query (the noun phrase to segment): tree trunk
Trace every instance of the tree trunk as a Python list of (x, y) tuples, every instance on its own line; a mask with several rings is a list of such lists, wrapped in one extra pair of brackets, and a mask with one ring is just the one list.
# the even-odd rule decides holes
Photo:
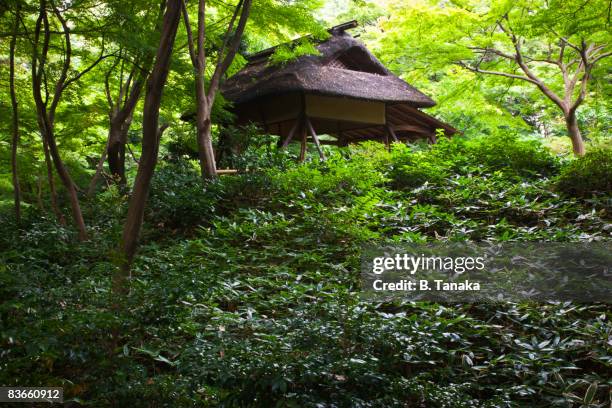
[(215, 150), (215, 161), (217, 164), (222, 162), (226, 157), (230, 158), (233, 154), (233, 146), (232, 139), (231, 135), (228, 130), (227, 125), (223, 125), (220, 130), (219, 135), (217, 146)]
[[(205, 88), (206, 54), (205, 55), (206, 27), (205, 13), (206, 9), (206, 0), (199, 0), (198, 9), (197, 50), (195, 46), (187, 10), (184, 2), (182, 10), (188, 37), (188, 44), (191, 60), (196, 72), (195, 76), (197, 113), (196, 112), (197, 137), (201, 175), (203, 179), (217, 178), (215, 155), (212, 142), (211, 127), (211, 115), (212, 107), (222, 76), (226, 73), (236, 54), (249, 16), (252, 0), (240, 0), (235, 7), (222, 44), (218, 52), (218, 60), (209, 84), (208, 93)], [(234, 31), (234, 24), (238, 16), (240, 16), (236, 29)]]
[(101, 176), (103, 169), (104, 164), (107, 158), (107, 154), (110, 142), (111, 135), (109, 130), (109, 134), (107, 137), (107, 141), (100, 157), (96, 166), (96, 171), (89, 185), (87, 193), (89, 197), (93, 196), (97, 186), (98, 181)]
[(584, 143), (578, 124), (575, 112), (569, 114), (565, 117), (568, 134), (572, 142), (573, 151), (576, 156), (584, 156), (585, 152), (585, 148)]
[(42, 212), (44, 209), (44, 207), (42, 199), (42, 184), (43, 182), (41, 177), (40, 174), (37, 178), (37, 190), (36, 194), (38, 207)]
[[(74, 221), (79, 231), (79, 240), (87, 240), (86, 229), (78, 199), (76, 188), (60, 156), (53, 131), (55, 110), (59, 102), (66, 85), (66, 79), (70, 64), (70, 52), (69, 31), (64, 20), (60, 17), (59, 12), (55, 9), (65, 31), (65, 56), (60, 78), (55, 85), (55, 92), (52, 99), (51, 106), (47, 111), (47, 96), (43, 99), (42, 95), (44, 70), (48, 52), (51, 34), (46, 12), (46, 2), (41, 0), (39, 17), (36, 24), (34, 47), (31, 69), (33, 98), (36, 106), (37, 119), (45, 150), (45, 156), (53, 203), (55, 194), (53, 184), (53, 178), (49, 162), (50, 155), (57, 172), (68, 193)], [(39, 36), (41, 32), (41, 23), (44, 23), (43, 51), (38, 55)], [(56, 212), (61, 221), (61, 215), (59, 208), (54, 208)]]
[(111, 121), (110, 129), (109, 144), (107, 154), (108, 165), (110, 173), (116, 180), (120, 186), (126, 186), (125, 165), (125, 145), (127, 141), (127, 133), (129, 129), (130, 123), (116, 123), (115, 121)]
[(199, 158), (201, 170), (201, 175), (204, 180), (209, 179), (213, 179), (217, 177), (216, 163), (212, 141), (210, 113), (202, 113), (200, 117), (200, 107), (198, 107), (198, 114), (197, 137), (199, 154)]
[(46, 128), (46, 132), (45, 137), (48, 143), (50, 153), (57, 172), (62, 182), (68, 193), (74, 222), (79, 232), (79, 239), (82, 241), (87, 240), (87, 232), (79, 202), (77, 191), (74, 183), (59, 154), (52, 128), (53, 124), (49, 124)]
[(43, 148), (47, 173), (47, 178), (49, 186), (50, 192), (51, 206), (54, 213), (60, 224), (65, 225), (66, 223), (65, 219), (58, 204), (57, 197), (57, 192), (55, 187), (55, 183), (53, 175), (52, 161), (50, 156), (48, 144), (46, 139), (42, 133), (45, 126), (40, 125), (41, 137), (43, 145)]
[(13, 35), (10, 42), (9, 69), (9, 74), (10, 92), (12, 108), (12, 134), (11, 157), (12, 180), (14, 191), (14, 200), (15, 214), (17, 222), (20, 222), (21, 216), (21, 195), (17, 164), (17, 149), (19, 141), (19, 126), (18, 105), (15, 88), (15, 53), (18, 22), (18, 17), (16, 17)]
[(168, 0), (161, 30), (160, 40), (152, 72), (147, 82), (146, 93), (143, 111), (143, 129), (142, 152), (132, 194), (129, 203), (128, 212), (124, 228), (121, 245), (121, 254), (118, 267), (114, 273), (112, 283), (112, 291), (116, 294), (125, 294), (129, 292), (129, 280), (131, 265), (137, 248), (138, 240), (143, 221), (145, 207), (150, 188), (150, 184), (157, 161), (159, 145), (159, 139), (163, 130), (158, 128), (159, 118), (159, 110), (163, 91), (168, 75), (175, 38), (180, 16), (181, 0)]
[[(125, 169), (126, 146), (128, 137), (128, 133), (133, 119), (133, 114), (140, 96), (143, 86), (146, 80), (146, 74), (141, 74), (132, 87), (129, 97), (122, 106), (111, 114), (109, 126), (109, 143), (107, 151), (107, 157), (109, 169), (113, 178), (115, 178), (119, 186), (125, 188), (127, 184)], [(152, 58), (147, 58), (144, 64), (148, 72)]]
[(196, 94), (197, 110), (196, 114), (197, 128), (197, 136), (199, 159), (202, 179), (213, 179), (217, 177), (216, 164), (212, 142), (210, 112), (211, 107), (209, 106), (204, 87), (204, 67), (197, 69), (195, 81), (196, 81)]
[(304, 118), (302, 118), (302, 123), (300, 124), (301, 140), (300, 152), (299, 161), (300, 163), (304, 161), (306, 156), (307, 150), (307, 132)]
[(206, 179), (213, 179), (217, 177), (217, 170), (216, 163), (212, 141), (211, 126), (211, 120), (209, 118), (204, 121), (203, 130), (199, 132), (198, 141), (201, 137), (200, 161), (204, 160), (203, 167), (204, 173), (201, 175)]

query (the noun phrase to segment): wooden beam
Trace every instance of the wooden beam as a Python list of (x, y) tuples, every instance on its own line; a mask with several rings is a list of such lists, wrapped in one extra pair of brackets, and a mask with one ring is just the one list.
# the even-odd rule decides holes
[(303, 116), (300, 121), (301, 143), (299, 162), (303, 162), (305, 159), (306, 152), (307, 148), (307, 133), (303, 118)]
[(389, 135), (391, 135), (392, 138), (394, 142), (399, 143), (399, 141), (395, 132), (392, 126), (388, 124), (386, 124), (386, 129)]
[(425, 128), (417, 126), (409, 125), (399, 125), (394, 127), (395, 130), (400, 131), (404, 131), (422, 134), (429, 135), (433, 134), (435, 132), (430, 128)]
[(389, 137), (389, 133), (385, 131), (384, 133), (383, 131), (384, 136), (383, 136), (385, 147), (390, 153), (391, 149)]
[(340, 141), (328, 140), (320, 140), (321, 145), (329, 145), (342, 146), (342, 144)]
[(394, 106), (405, 112), (410, 113), (422, 120), (432, 125), (436, 128), (441, 128), (445, 130), (445, 134), (451, 134), (458, 133), (458, 130), (451, 126), (417, 109), (405, 104), (397, 105)]
[(289, 133), (286, 139), (285, 139), (280, 147), (282, 148), (286, 148), (292, 139), (295, 133), (300, 126), (301, 122), (302, 115), (300, 114), (296, 119), (294, 124)]
[(322, 161), (325, 161), (326, 159), (324, 152), (322, 150), (320, 142), (318, 137), (313, 127), (311, 122), (308, 117), (309, 116), (305, 116), (304, 119), (310, 133), (316, 146)]
[(238, 172), (238, 170), (236, 169), (218, 169), (217, 172), (217, 174), (221, 175), (228, 174), (237, 174)]
[(396, 108), (391, 108), (387, 110), (387, 117), (393, 121), (396, 125), (405, 124), (422, 125), (420, 126), (429, 127), (430, 125), (428, 122), (421, 120), (413, 115), (406, 113), (406, 112)]

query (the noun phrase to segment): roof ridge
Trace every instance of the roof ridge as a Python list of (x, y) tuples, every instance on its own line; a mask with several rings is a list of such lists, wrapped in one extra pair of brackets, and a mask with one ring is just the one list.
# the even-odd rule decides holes
[[(312, 34), (308, 34), (294, 39), (290, 41), (273, 46), (257, 52), (246, 56), (247, 61), (250, 63), (260, 59), (260, 58), (267, 57), (273, 53), (278, 47), (295, 43), (303, 39), (312, 37)], [(328, 32), (333, 35), (343, 34), (346, 30), (356, 28), (358, 24), (357, 20), (350, 20), (352, 21), (345, 22), (327, 29), (327, 33)], [(326, 40), (328, 39), (320, 41), (321, 42), (328, 41)]]

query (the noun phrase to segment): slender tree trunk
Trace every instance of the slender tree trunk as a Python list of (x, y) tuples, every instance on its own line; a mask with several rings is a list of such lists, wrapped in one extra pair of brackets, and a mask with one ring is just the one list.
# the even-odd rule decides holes
[(103, 169), (103, 167), (107, 157), (108, 148), (110, 143), (110, 139), (111, 135), (109, 130), (109, 134), (107, 137), (107, 141), (100, 157), (96, 166), (96, 171), (89, 185), (87, 193), (89, 197), (93, 196), (94, 192), (95, 192), (98, 181), (101, 176)]
[(576, 156), (583, 156), (585, 153), (585, 147), (584, 143), (579, 127), (577, 119), (574, 111), (565, 117), (568, 134), (572, 142), (573, 151)]
[(198, 42), (196, 70), (195, 78), (196, 92), (196, 101), (197, 107), (196, 116), (197, 138), (201, 175), (203, 179), (212, 179), (217, 177), (216, 164), (212, 142), (211, 127), (211, 105), (205, 90), (205, 65), (206, 65), (204, 44), (205, 38), (205, 9), (206, 5), (205, 1), (200, 0), (199, 4), (198, 23)]
[(125, 188), (127, 184), (127, 180), (125, 174), (125, 153), (128, 133), (131, 122), (131, 116), (128, 121), (124, 122), (122, 126), (118, 126), (111, 118), (109, 132), (104, 150), (96, 166), (96, 172), (90, 183), (88, 190), (88, 195), (92, 196), (102, 173), (104, 162), (107, 161), (111, 174), (121, 188)]
[(42, 212), (44, 209), (44, 205), (42, 199), (42, 186), (43, 182), (41, 177), (42, 176), (38, 175), (37, 180), (37, 190), (36, 194), (38, 207)]
[(10, 92), (12, 108), (12, 134), (11, 157), (12, 180), (14, 191), (14, 198), (15, 214), (17, 222), (20, 222), (21, 216), (21, 195), (17, 163), (17, 149), (19, 141), (19, 126), (18, 103), (15, 88), (15, 51), (17, 35), (18, 21), (18, 17), (16, 17), (15, 22), (13, 35), (10, 42), (9, 69), (10, 70), (9, 74)]
[[(54, 190), (52, 183), (52, 175), (49, 163), (49, 154), (61, 180), (69, 195), (73, 218), (79, 232), (79, 240), (87, 240), (87, 234), (75, 186), (60, 156), (53, 131), (55, 111), (58, 105), (63, 91), (67, 85), (66, 79), (70, 66), (70, 59), (71, 51), (69, 30), (65, 20), (61, 16), (58, 10), (53, 8), (65, 31), (65, 55), (60, 77), (55, 85), (55, 89), (50, 108), (47, 110), (47, 98), (42, 96), (44, 69), (47, 59), (51, 35), (50, 27), (46, 10), (46, 1), (41, 0), (39, 17), (36, 23), (34, 46), (31, 69), (33, 98), (35, 102), (39, 127), (45, 150), (45, 155), (53, 202)], [(38, 48), (41, 31), (43, 28), (43, 46), (40, 55)], [(59, 214), (59, 209), (55, 212)]]
[(108, 164), (110, 173), (117, 181), (119, 185), (124, 186), (126, 185), (125, 167), (125, 145), (127, 141), (127, 133), (129, 129), (130, 123), (118, 123), (116, 120), (111, 122), (109, 143), (108, 150)]
[[(146, 74), (141, 74), (132, 87), (129, 97), (121, 107), (111, 115), (109, 126), (110, 130), (110, 137), (107, 152), (107, 157), (109, 169), (111, 173), (121, 187), (126, 187), (127, 181), (125, 173), (126, 165), (125, 167), (126, 147), (128, 134), (133, 118), (133, 114), (140, 96), (143, 86), (146, 80)], [(145, 61), (145, 66), (147, 70), (150, 66), (152, 58)]]
[(157, 161), (160, 137), (164, 127), (158, 129), (159, 117), (159, 110), (163, 91), (168, 75), (176, 33), (180, 17), (181, 5), (181, 0), (167, 0), (161, 31), (160, 40), (152, 72), (147, 82), (146, 93), (143, 111), (143, 129), (142, 152), (132, 194), (129, 203), (128, 212), (124, 228), (121, 245), (121, 256), (119, 260), (119, 267), (115, 271), (112, 283), (112, 291), (117, 294), (126, 294), (129, 290), (129, 280), (131, 265), (137, 248), (139, 236), (143, 221), (145, 207), (150, 188), (150, 184)]
[(232, 140), (230, 135), (228, 131), (227, 125), (222, 125), (219, 135), (219, 138), (215, 152), (215, 159), (216, 163), (220, 163), (224, 158), (232, 155)]
[(74, 222), (79, 232), (79, 239), (82, 241), (87, 240), (87, 232), (79, 202), (76, 187), (72, 179), (59, 154), (52, 128), (53, 124), (49, 124), (46, 128), (46, 140), (47, 138), (50, 153), (57, 172), (64, 186), (68, 193)]
[(307, 133), (306, 126), (304, 122), (304, 119), (302, 117), (302, 122), (300, 126), (301, 138), (301, 144), (300, 151), (299, 162), (303, 162), (305, 159), (307, 151)]
[(51, 158), (47, 141), (43, 134), (42, 134), (44, 126), (40, 125), (41, 137), (43, 145), (48, 183), (49, 184), (51, 204), (52, 210), (56, 216), (61, 225), (65, 225), (66, 223), (64, 216), (59, 207), (57, 197), (57, 193), (54, 180), (53, 173), (53, 166)]
[(210, 113), (210, 108), (208, 105), (207, 98), (204, 92), (204, 80), (203, 73), (196, 75), (197, 120), (197, 138), (199, 154), (199, 159), (201, 170), (201, 175), (203, 179), (212, 179), (217, 177), (216, 163), (212, 141)]
[[(211, 132), (211, 113), (214, 100), (220, 84), (221, 79), (231, 64), (237, 52), (250, 12), (252, 0), (240, 0), (235, 7), (227, 29), (223, 43), (218, 52), (218, 59), (207, 91), (205, 87), (206, 55), (205, 45), (206, 37), (206, 0), (198, 0), (198, 19), (197, 42), (194, 41), (186, 5), (182, 0), (182, 11), (188, 37), (188, 46), (191, 60), (196, 72), (195, 76), (196, 88), (196, 100), (197, 108), (196, 117), (197, 137), (201, 174), (203, 179), (217, 178), (216, 164)], [(234, 25), (238, 16), (240, 16), (235, 31)]]

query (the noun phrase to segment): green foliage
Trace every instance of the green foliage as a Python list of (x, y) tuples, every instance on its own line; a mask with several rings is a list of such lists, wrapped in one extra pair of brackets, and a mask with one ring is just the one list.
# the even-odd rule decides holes
[[(608, 52), (612, 39), (609, 28), (608, 2), (604, 0), (588, 1), (492, 1), (466, 0), (450, 2), (423, 0), (390, 0), (385, 3), (385, 13), (367, 29), (363, 37), (383, 63), (403, 78), (432, 97), (438, 104), (433, 110), (438, 116), (450, 122), (469, 136), (485, 134), (516, 132), (536, 134), (543, 136), (567, 136), (567, 130), (560, 110), (533, 84), (519, 78), (526, 75), (517, 65), (513, 57), (516, 51), (509, 36), (497, 24), (502, 24), (520, 38), (522, 51), (531, 74), (541, 79), (549, 88), (563, 99), (565, 88), (562, 72), (556, 62), (560, 58), (567, 67), (571, 68), (570, 77), (575, 74), (572, 60), (581, 58), (577, 50), (569, 46), (559, 49), (564, 43), (561, 38), (573, 44), (589, 43)], [(587, 138), (605, 123), (606, 112), (610, 99), (610, 86), (605, 80), (612, 58), (601, 58), (594, 69), (588, 88), (588, 96), (577, 112), (580, 127)], [(475, 73), (474, 68), (485, 71), (508, 73), (515, 76), (510, 78), (498, 75)], [(575, 100), (578, 89), (570, 97)]]
[(450, 141), (445, 138), (440, 140), (437, 144), (413, 151), (403, 145), (394, 149), (394, 168), (392, 172), (395, 187), (409, 189), (420, 187), (426, 184), (443, 185), (447, 179), (454, 175), (467, 176), (478, 175), (483, 176), (501, 172), (507, 179), (517, 178), (535, 179), (552, 175), (558, 168), (558, 160), (536, 140), (522, 140), (515, 136), (502, 135), (477, 138), (465, 141), (458, 136)]
[[(450, 305), (399, 302), (369, 303), (359, 299), (360, 248), (363, 244), (444, 240), (571, 241), (609, 239), (610, 216), (605, 200), (566, 198), (553, 192), (555, 174), (568, 172), (577, 162), (557, 162), (529, 141), (500, 138), (466, 141), (456, 138), (431, 147), (410, 148), (398, 146), (389, 154), (379, 143), (369, 143), (329, 152), (329, 161), (295, 164), (283, 156), (274, 162), (262, 155), (260, 165), (269, 167), (201, 184), (195, 162), (178, 159), (161, 163), (152, 188), (143, 243), (133, 269), (132, 289), (123, 314), (109, 312), (111, 257), (119, 239), (126, 199), (113, 188), (85, 203), (87, 218), (92, 220), (92, 242), (77, 244), (74, 231), (32, 211), (18, 227), (9, 214), (1, 213), (6, 232), (0, 236), (0, 322), (1, 384), (63, 385), (66, 398), (97, 406), (153, 404), (179, 406), (413, 406), (456, 407), (489, 406), (563, 406), (579, 400), (602, 405), (609, 394), (611, 313), (607, 305), (546, 304)], [(412, 165), (422, 184), (404, 178)], [(491, 145), (515, 149), (494, 155)], [(269, 145), (271, 158), (281, 153)]]
[(579, 197), (590, 197), (594, 195), (603, 194), (608, 196), (612, 195), (612, 149), (608, 148), (599, 148), (588, 152), (585, 156), (573, 160), (562, 169), (557, 179), (557, 186), (558, 190), (570, 196)]
[[(327, 5), (324, 17), (338, 23), (354, 17), (369, 25), (356, 30), (391, 69), (438, 101), (436, 115), (463, 130), (465, 135), (430, 146), (396, 146), (390, 153), (374, 142), (338, 150), (325, 146), (328, 162), (311, 159), (296, 165), (294, 146), (281, 151), (255, 128), (228, 130), (238, 148), (220, 162), (242, 172), (203, 184), (198, 174), (193, 126), (178, 119), (193, 110), (193, 70), (184, 46), (188, 40), (181, 24), (160, 120), (171, 125), (164, 135), (146, 213), (140, 248), (132, 269), (131, 292), (121, 312), (111, 308), (110, 279), (130, 197), (111, 185), (90, 199), (83, 195), (106, 140), (108, 123), (105, 77), (114, 93), (129, 74), (120, 61), (133, 61), (155, 50), (158, 6), (140, 0), (131, 2), (62, 2), (75, 41), (71, 78), (97, 58), (102, 45), (121, 58), (107, 58), (69, 87), (57, 111), (56, 132), (61, 154), (79, 186), (91, 241), (79, 244), (73, 227), (58, 224), (49, 209), (46, 169), (31, 92), (31, 38), (19, 37), (16, 70), (21, 136), (18, 154), (25, 211), (19, 224), (12, 215), (9, 163), (11, 113), (7, 86), (0, 89), (0, 289), (0, 385), (63, 386), (68, 404), (91, 406), (314, 406), (537, 407), (608, 404), (610, 395), (612, 314), (608, 305), (549, 304), (447, 305), (418, 302), (364, 302), (359, 295), (360, 250), (363, 245), (439, 241), (589, 241), (610, 239), (610, 150), (595, 150), (578, 160), (559, 160), (525, 134), (561, 135), (564, 130), (553, 106), (540, 100), (539, 90), (506, 78), (479, 78), (452, 63), (476, 57), (468, 46), (499, 46), (508, 53), (508, 39), (488, 29), (507, 11), (535, 57), (545, 57), (553, 30), (575, 40), (609, 41), (605, 1), (516, 1), (336, 1)], [(316, 52), (312, 44), (327, 34), (312, 13), (323, 1), (256, 0), (239, 53), (254, 52), (311, 32), (314, 36), (276, 50), (271, 63), (281, 63)], [(587, 103), (578, 112), (583, 134), (594, 143), (605, 144), (609, 136), (609, 59), (595, 69)], [(224, 1), (212, 1), (208, 13), (207, 55), (213, 62), (223, 42), (223, 26), (233, 9)], [(54, 33), (50, 46), (50, 84), (61, 65), (61, 36)], [(136, 159), (140, 156), (141, 107), (137, 107), (128, 141)], [(221, 139), (218, 124), (230, 119), (220, 96), (213, 107), (215, 143)], [(32, 30), (38, 8), (36, 2), (24, 1), (24, 32)], [(548, 67), (540, 65), (533, 68), (556, 91), (561, 83)], [(507, 69), (509, 63), (486, 57), (482, 68)], [(14, 14), (0, 7), (0, 22), (12, 28)], [(64, 192), (57, 179), (61, 210), (69, 214)], [(246, 60), (238, 55), (228, 74), (235, 73)], [(0, 42), (3, 62), (8, 50), (8, 40)], [(128, 176), (137, 168), (129, 153)], [(0, 77), (7, 78), (8, 64), (2, 63)], [(50, 30), (59, 31), (55, 16)]]
[(468, 145), (468, 158), (471, 162), (481, 165), (489, 171), (501, 171), (509, 175), (523, 176), (529, 178), (533, 178), (545, 176), (550, 176), (558, 168), (556, 159), (550, 152), (543, 148), (539, 142), (535, 140), (520, 140), (518, 137), (510, 135), (502, 135), (494, 137), (489, 137), (477, 138)]
[(271, 65), (282, 65), (291, 62), (304, 55), (320, 55), (319, 51), (310, 39), (305, 38), (298, 41), (278, 46), (270, 58), (268, 62)]

